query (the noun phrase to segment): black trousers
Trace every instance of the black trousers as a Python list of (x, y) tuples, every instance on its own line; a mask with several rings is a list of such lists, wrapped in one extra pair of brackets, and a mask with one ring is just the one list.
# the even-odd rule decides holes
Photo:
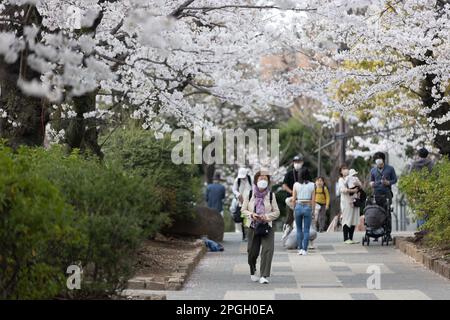
[(392, 230), (392, 206), (391, 208), (392, 202), (392, 198), (393, 196), (391, 192), (389, 193), (375, 193), (375, 200), (376, 204), (386, 209), (387, 215), (387, 228), (386, 232), (389, 236), (390, 235)]
[(353, 240), (353, 236), (355, 228), (355, 226), (352, 226), (350, 227), (346, 225), (343, 226), (344, 241), (351, 240)]

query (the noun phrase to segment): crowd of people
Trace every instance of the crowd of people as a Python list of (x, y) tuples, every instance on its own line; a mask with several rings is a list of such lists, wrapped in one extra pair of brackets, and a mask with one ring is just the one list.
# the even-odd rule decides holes
[[(304, 164), (303, 155), (297, 155), (292, 160), (292, 165), (287, 172), (282, 183), (282, 189), (288, 194), (285, 201), (287, 214), (283, 227), (282, 242), (287, 249), (297, 249), (300, 256), (308, 255), (308, 250), (314, 249), (314, 240), (319, 233), (336, 229), (337, 223), (342, 226), (344, 244), (355, 244), (360, 242), (354, 240), (355, 227), (360, 223), (361, 208), (367, 200), (363, 185), (356, 170), (345, 165), (340, 165), (336, 193), (340, 200), (340, 210), (327, 228), (327, 212), (330, 208), (330, 192), (323, 177), (311, 178), (310, 172)], [(248, 263), (250, 267), (251, 280), (264, 284), (269, 282), (275, 239), (272, 222), (280, 217), (280, 212), (275, 196), (271, 189), (270, 173), (261, 169), (254, 175), (253, 180), (246, 168), (240, 168), (232, 186), (233, 197), (230, 212), (236, 225), (236, 232), (242, 233), (242, 240), (247, 241)], [(376, 152), (373, 157), (374, 165), (370, 171), (371, 200), (378, 205), (386, 209), (387, 217), (386, 238), (391, 240), (392, 223), (391, 214), (391, 207), (393, 195), (392, 188), (397, 182), (397, 176), (394, 168), (386, 162), (385, 154), (381, 152)], [(214, 183), (208, 185), (206, 191), (206, 200), (209, 207), (214, 208), (223, 215), (223, 202), (225, 198), (225, 189), (219, 182), (220, 176), (216, 175)], [(419, 170), (425, 167), (432, 171), (432, 162), (428, 158), (428, 153), (427, 149), (421, 149), (418, 154), (420, 158), (412, 163), (410, 170)], [(261, 254), (260, 276), (256, 276), (256, 261)]]

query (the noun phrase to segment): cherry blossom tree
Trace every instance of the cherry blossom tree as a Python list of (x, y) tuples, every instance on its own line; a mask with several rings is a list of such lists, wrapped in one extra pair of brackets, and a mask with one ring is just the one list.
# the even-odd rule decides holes
[[(166, 121), (171, 118), (180, 126), (190, 127), (194, 123), (206, 126), (212, 125), (205, 117), (209, 105), (190, 98), (195, 95), (216, 97), (221, 101), (238, 106), (250, 117), (269, 110), (269, 106), (287, 106), (290, 100), (285, 78), (264, 79), (258, 76), (260, 57), (281, 50), (277, 40), (286, 37), (277, 27), (278, 20), (270, 16), (281, 11), (304, 12), (313, 9), (286, 2), (279, 6), (272, 2), (248, 1), (228, 1), (219, 5), (216, 1), (198, 0), (194, 1), (92, 0), (51, 1), (31, 0), (2, 0), (0, 7), (0, 51), (2, 74), (2, 90), (1, 111), (7, 121), (2, 126), (2, 135), (24, 143), (38, 144), (48, 121), (52, 121), (52, 114), (63, 115), (62, 124), (56, 131), (59, 135), (63, 129), (70, 147), (85, 147), (100, 153), (96, 139), (98, 132), (98, 117), (105, 117), (125, 108), (133, 118), (142, 119), (144, 129), (149, 128), (159, 132), (171, 130)], [(8, 131), (7, 127), (21, 128), (28, 127), (33, 138), (25, 141), (24, 133), (18, 129)], [(106, 105), (107, 111), (98, 109), (99, 101)], [(25, 111), (24, 105), (33, 105), (32, 109)], [(13, 102), (10, 96), (22, 97)]]
[[(291, 89), (299, 95), (318, 99), (325, 108), (317, 110), (317, 115), (331, 124), (337, 120), (330, 111), (337, 111), (354, 126), (373, 132), (375, 139), (355, 137), (355, 141), (364, 149), (387, 149), (394, 145), (418, 145), (433, 141), (436, 148), (443, 154), (450, 155), (450, 109), (449, 105), (450, 47), (450, 6), (448, 1), (428, 0), (394, 1), (377, 0), (373, 1), (321, 1), (317, 11), (308, 13), (308, 22), (292, 27), (298, 41), (285, 44), (286, 52), (293, 54), (301, 53), (309, 57), (309, 65), (290, 69), (287, 76), (298, 81), (291, 81)], [(367, 152), (356, 152), (355, 155), (367, 156)]]

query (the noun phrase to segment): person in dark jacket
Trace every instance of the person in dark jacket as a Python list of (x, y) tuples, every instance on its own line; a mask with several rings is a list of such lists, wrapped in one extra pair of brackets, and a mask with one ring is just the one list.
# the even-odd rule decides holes
[(431, 173), (434, 163), (428, 156), (429, 154), (428, 150), (425, 148), (421, 148), (418, 152), (418, 159), (412, 162), (411, 166), (410, 167), (410, 173), (414, 171), (420, 171), (423, 170), (421, 169), (426, 167), (430, 173)]
[(377, 204), (387, 209), (388, 215), (388, 228), (387, 232), (389, 240), (392, 239), (390, 234), (392, 230), (391, 208), (393, 195), (392, 190), (392, 185), (397, 184), (397, 178), (395, 170), (393, 167), (385, 163), (385, 154), (381, 152), (375, 153), (373, 158), (375, 162), (375, 166), (371, 169), (370, 174), (370, 185), (373, 189), (375, 197)]
[(209, 208), (216, 209), (223, 217), (223, 202), (225, 198), (225, 188), (224, 186), (220, 184), (220, 176), (221, 175), (217, 174), (214, 177), (214, 182), (208, 185), (206, 189), (205, 199)]

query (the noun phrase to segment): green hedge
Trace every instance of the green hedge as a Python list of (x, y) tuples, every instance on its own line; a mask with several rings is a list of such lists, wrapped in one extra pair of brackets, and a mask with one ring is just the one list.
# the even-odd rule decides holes
[(426, 222), (423, 228), (429, 231), (426, 237), (432, 244), (442, 246), (449, 245), (450, 241), (450, 161), (446, 159), (438, 163), (433, 169), (431, 175), (426, 168), (419, 172), (414, 172), (408, 175), (401, 177), (399, 184), (400, 190), (406, 194), (409, 200), (409, 204), (419, 219), (423, 219), (427, 216)]
[[(128, 279), (132, 276), (136, 252), (143, 240), (169, 225), (174, 218), (190, 214), (200, 194), (200, 179), (195, 165), (174, 165), (171, 160), (171, 151), (174, 144), (168, 136), (161, 140), (156, 140), (151, 132), (130, 128), (116, 132), (105, 147), (105, 159), (102, 163), (97, 159), (74, 152), (67, 156), (60, 145), (50, 149), (22, 147), (14, 152), (0, 142), (0, 299), (31, 299), (61, 296), (71, 298), (104, 297), (124, 288)], [(66, 287), (67, 267), (72, 264), (82, 265), (83, 271), (81, 290), (68, 291)]]
[(64, 291), (66, 280), (65, 269), (76, 260), (76, 258), (87, 243), (86, 233), (81, 231), (86, 220), (84, 214), (76, 214), (73, 208), (65, 202), (63, 197), (56, 187), (52, 185), (49, 181), (33, 171), (32, 163), (22, 155), (14, 155), (10, 149), (0, 145), (0, 299), (27, 299), (50, 298)]
[(159, 192), (162, 209), (172, 220), (178, 217), (188, 216), (193, 213), (193, 208), (199, 200), (201, 192), (201, 181), (197, 165), (177, 165), (172, 162), (171, 157), (172, 149), (176, 144), (176, 142), (172, 142), (167, 134), (163, 139), (155, 139), (153, 131), (145, 131), (139, 128), (133, 128), (132, 126), (125, 129), (118, 129), (110, 138), (103, 148), (105, 156), (105, 161), (110, 164), (117, 165), (134, 174), (150, 179)]
[(61, 148), (55, 147), (49, 152), (41, 149), (27, 150), (33, 157), (34, 170), (49, 180), (64, 194), (66, 201), (74, 206), (78, 211), (88, 214), (87, 227), (88, 245), (81, 260), (86, 268), (84, 275), (85, 290), (81, 292), (73, 292), (83, 294), (110, 294), (117, 290), (123, 289), (127, 280), (133, 273), (133, 256), (144, 238), (153, 235), (169, 222), (168, 215), (162, 212), (159, 192), (154, 186), (151, 180), (132, 175), (117, 166), (106, 166), (94, 158), (90, 159), (74, 153), (67, 157), (63, 153)]
[[(134, 256), (139, 246), (145, 238), (154, 234), (170, 222), (168, 214), (161, 210), (162, 190), (154, 184), (152, 179), (134, 175), (113, 164), (105, 165), (97, 160), (74, 153), (67, 156), (58, 145), (50, 150), (23, 147), (14, 152), (2, 146), (0, 150), (1, 189), (0, 244), (0, 297), (9, 299), (48, 298), (58, 296), (75, 297), (104, 297), (124, 288), (127, 281), (133, 274)], [(82, 290), (66, 291), (67, 267), (72, 264), (81, 264), (83, 271)]]

